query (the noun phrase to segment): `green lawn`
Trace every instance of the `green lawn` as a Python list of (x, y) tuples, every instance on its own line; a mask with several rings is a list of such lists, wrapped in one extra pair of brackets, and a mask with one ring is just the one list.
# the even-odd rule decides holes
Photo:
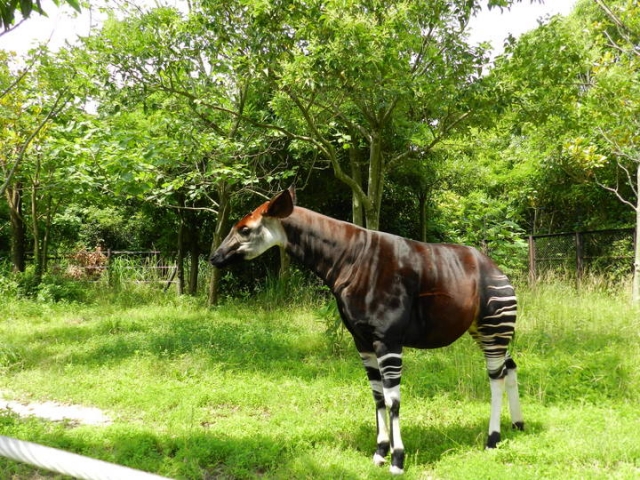
[[(264, 308), (257, 302), (236, 302), (208, 311), (195, 300), (162, 296), (127, 296), (126, 301), (107, 293), (90, 304), (39, 303), (26, 300), (0, 300), (4, 318), (0, 323), (0, 388), (6, 397), (26, 402), (47, 400), (102, 408), (113, 420), (112, 425), (99, 427), (21, 418), (11, 413), (0, 414), (0, 434), (28, 440), (179, 479), (269, 478), (350, 479), (389, 478), (387, 468), (375, 468), (370, 460), (375, 446), (374, 406), (364, 372), (349, 339), (332, 349), (317, 306)], [(520, 291), (520, 318), (513, 354), (518, 363), (526, 432), (511, 431), (506, 406), (503, 415), (503, 443), (494, 451), (483, 450), (488, 421), (489, 393), (482, 355), (466, 336), (451, 347), (435, 351), (406, 351), (403, 384), (402, 422), (407, 458), (405, 479), (598, 478), (639, 478), (640, 468), (640, 312), (631, 308), (625, 298), (557, 286)], [(0, 458), (0, 479), (63, 478)]]

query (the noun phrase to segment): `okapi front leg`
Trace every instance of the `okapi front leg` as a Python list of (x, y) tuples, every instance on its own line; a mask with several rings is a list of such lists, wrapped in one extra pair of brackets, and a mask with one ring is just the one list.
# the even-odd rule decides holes
[(404, 461), (405, 453), (400, 431), (400, 386), (402, 367), (402, 354), (400, 348), (396, 351), (390, 351), (385, 345), (377, 344), (376, 349), (377, 358), (382, 378), (382, 382), (385, 405), (389, 412), (390, 433), (391, 447), (391, 463), (390, 472), (393, 474), (400, 474), (404, 473)]
[(390, 449), (390, 441), (388, 419), (384, 395), (382, 379), (377, 358), (375, 354), (371, 352), (360, 352), (361, 359), (365, 367), (372, 391), (376, 408), (377, 442), (377, 447), (373, 457), (373, 461), (375, 465), (380, 466), (384, 464)]

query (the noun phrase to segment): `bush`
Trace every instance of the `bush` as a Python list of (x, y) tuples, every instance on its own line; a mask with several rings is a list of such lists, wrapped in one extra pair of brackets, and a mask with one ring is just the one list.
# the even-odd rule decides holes
[(0, 296), (5, 299), (30, 298), (44, 303), (69, 302), (85, 302), (88, 296), (87, 293), (91, 286), (86, 282), (79, 281), (71, 279), (59, 274), (46, 274), (40, 278), (36, 276), (32, 268), (22, 273), (4, 272), (0, 275)]
[(35, 290), (35, 295), (37, 300), (43, 302), (53, 302), (55, 303), (63, 301), (68, 302), (84, 302), (87, 298), (86, 292), (88, 285), (84, 282), (69, 279), (56, 275), (45, 275), (40, 283)]

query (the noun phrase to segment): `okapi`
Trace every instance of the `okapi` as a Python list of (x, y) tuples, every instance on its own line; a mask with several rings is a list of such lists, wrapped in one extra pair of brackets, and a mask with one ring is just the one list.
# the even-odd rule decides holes
[(503, 393), (506, 386), (513, 428), (524, 429), (524, 423), (520, 407), (515, 363), (506, 349), (514, 334), (516, 315), (516, 299), (514, 291), (507, 278), (489, 258), (473, 248), (459, 245), (422, 243), (386, 233), (369, 230), (295, 206), (295, 189), (282, 192), (240, 220), (210, 258), (211, 264), (221, 268), (240, 260), (251, 260), (275, 245), (283, 247), (290, 256), (313, 270), (331, 290), (336, 299), (341, 318), (354, 340), (368, 376), (376, 406), (377, 446), (373, 459), (375, 465), (382, 465), (391, 449), (391, 474), (402, 474), (404, 467), (404, 450), (399, 423), (402, 347), (429, 349), (447, 346), (468, 331), (484, 352), (491, 390), (491, 410), (486, 448), (495, 448), (500, 439), (500, 417)]

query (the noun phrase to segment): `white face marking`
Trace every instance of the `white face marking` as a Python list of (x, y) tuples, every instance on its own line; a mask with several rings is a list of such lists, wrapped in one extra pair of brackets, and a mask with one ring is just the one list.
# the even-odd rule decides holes
[(250, 260), (259, 256), (273, 246), (286, 246), (286, 235), (279, 219), (263, 217), (258, 221), (248, 222), (237, 230), (235, 234), (235, 239), (239, 245), (237, 251), (243, 254), (246, 260)]

